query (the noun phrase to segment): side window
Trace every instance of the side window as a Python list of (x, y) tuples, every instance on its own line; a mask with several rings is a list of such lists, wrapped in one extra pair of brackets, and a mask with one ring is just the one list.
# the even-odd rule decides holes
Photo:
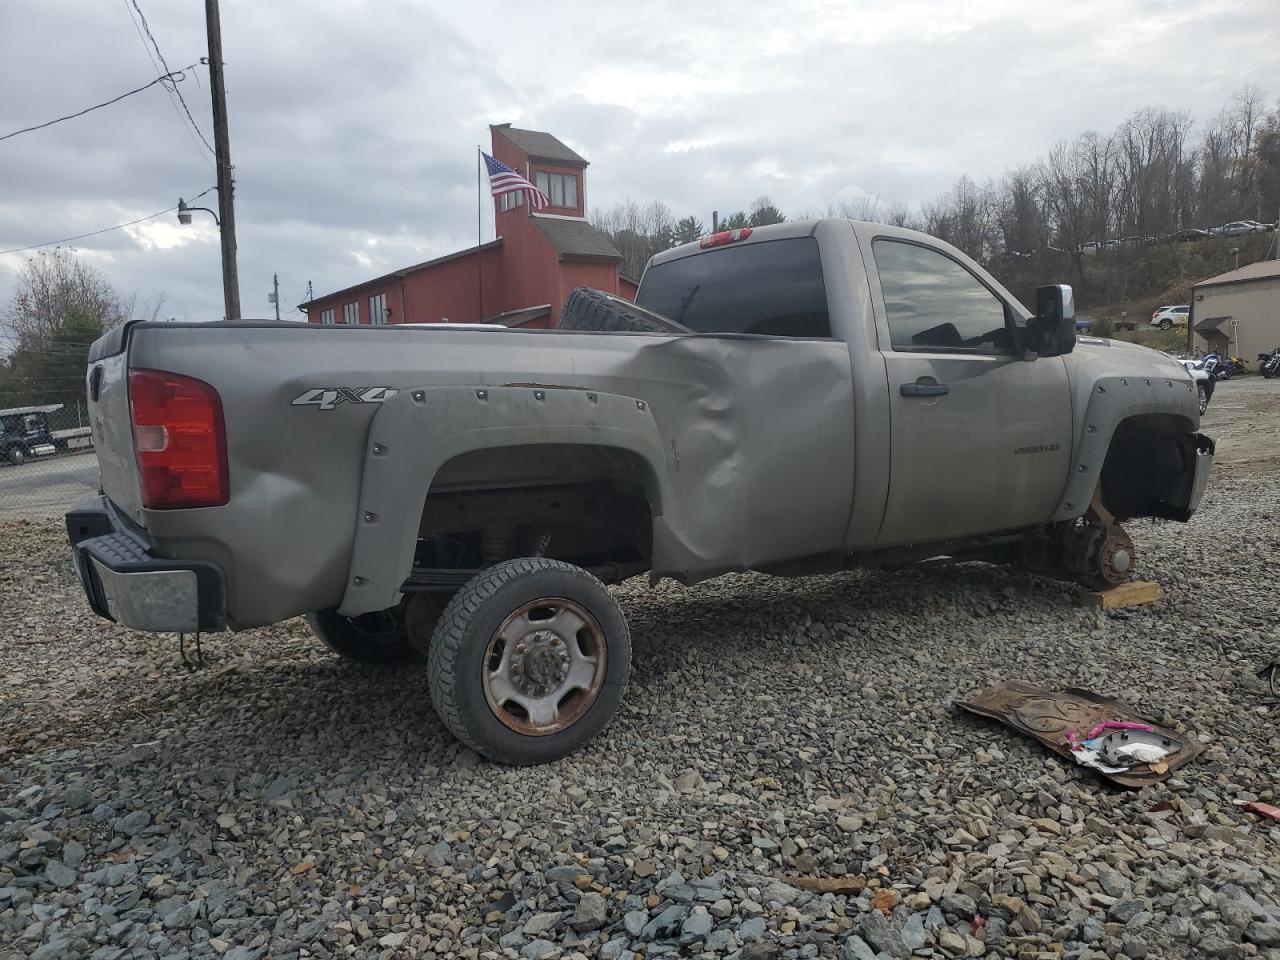
[(872, 246), (879, 276), (894, 350), (967, 350), (979, 352), (1010, 352), (1012, 348), (1005, 304), (961, 264), (935, 250), (901, 241), (876, 240)]

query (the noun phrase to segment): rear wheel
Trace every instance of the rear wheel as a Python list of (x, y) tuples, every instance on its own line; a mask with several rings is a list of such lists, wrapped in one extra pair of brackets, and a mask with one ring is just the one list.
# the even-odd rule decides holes
[(511, 764), (533, 764), (557, 759), (581, 747), (603, 729), (617, 711), (630, 672), (630, 636), (621, 609), (606, 587), (587, 571), (564, 562), (542, 558), (522, 558), (502, 562), (478, 574), (448, 603), (432, 638), (429, 665), (432, 701), (443, 722), (461, 742), (492, 759)]
[(1202, 416), (1206, 412), (1209, 404), (1209, 392), (1207, 386), (1203, 383), (1197, 384), (1199, 408), (1199, 412)]
[(10, 448), (7, 454), (7, 459), (15, 466), (23, 464), (26, 459), (26, 455), (21, 447), (14, 446)]
[(1159, 328), (1162, 330), (1168, 330), (1172, 328), (1173, 324), (1170, 318), (1165, 317), (1161, 319), (1159, 323)]
[(305, 615), (306, 620), (318, 638), (343, 658), (362, 663), (379, 664), (408, 662), (420, 658), (406, 631), (404, 610), (403, 605), (350, 618), (339, 614), (335, 608)]

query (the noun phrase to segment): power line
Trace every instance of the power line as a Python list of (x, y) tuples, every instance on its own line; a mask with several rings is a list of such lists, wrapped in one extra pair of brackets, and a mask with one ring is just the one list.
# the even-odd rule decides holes
[[(158, 72), (170, 72), (167, 64), (136, 1), (123, 0), (126, 10), (143, 46), (144, 51)], [(165, 83), (164, 88), (188, 136), (212, 169), (216, 169), (214, 163), (201, 148), (201, 142), (208, 153), (215, 153), (193, 119), (180, 90)], [(145, 38), (143, 31), (134, 15), (135, 9), (146, 31)], [(149, 48), (147, 41), (148, 36), (152, 42)], [(152, 54), (152, 46), (155, 50), (155, 55)], [(196, 136), (192, 136), (193, 130)]]
[[(0, 255), (4, 255), (22, 252), (43, 247), (57, 245), (102, 234), (150, 220), (178, 209), (176, 205), (156, 213), (123, 223), (87, 233), (71, 237), (34, 244), (28, 246), (6, 250), (0, 250)], [(215, 188), (211, 187), (191, 199), (197, 200), (209, 193)]]
[[(152, 33), (145, 16), (142, 12), (137, 0), (131, 0), (132, 6), (136, 10), (146, 34), (155, 50), (156, 54), (165, 70), (169, 71), (168, 65)], [(213, 147), (204, 136), (190, 112), (180, 90), (174, 83), (170, 88), (176, 95), (189, 121), (210, 153), (215, 152)]]
[(168, 80), (175, 83), (185, 78), (185, 71), (193, 68), (197, 64), (192, 64), (179, 70), (164, 74), (139, 87), (106, 101), (65, 116), (60, 117), (40, 124), (17, 130), (0, 137), (0, 142), (21, 134), (39, 130), (70, 119), (76, 118), (118, 102), (128, 97), (146, 90), (155, 85)]

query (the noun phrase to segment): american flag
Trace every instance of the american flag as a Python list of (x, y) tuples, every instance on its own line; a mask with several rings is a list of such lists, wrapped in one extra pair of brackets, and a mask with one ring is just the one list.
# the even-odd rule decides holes
[(482, 152), (482, 156), (488, 169), (492, 195), (496, 197), (511, 193), (524, 192), (528, 194), (532, 206), (537, 210), (549, 204), (548, 196), (507, 165), (491, 156)]

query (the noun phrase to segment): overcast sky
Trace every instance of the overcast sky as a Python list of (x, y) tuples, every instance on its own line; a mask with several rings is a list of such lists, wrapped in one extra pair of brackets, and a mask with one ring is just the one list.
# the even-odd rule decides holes
[[(1125, 0), (918, 2), (543, 2), (429, 3), (410, 0), (223, 0), (222, 18), (244, 315), (268, 317), (272, 272), (279, 272), (283, 313), (292, 318), (310, 280), (318, 295), (476, 242), (476, 144), (488, 145), (488, 124), (503, 122), (552, 132), (591, 161), (586, 186), (589, 207), (661, 198), (679, 215), (744, 208), (767, 193), (785, 213), (814, 210), (863, 193), (916, 204), (943, 191), (963, 172), (981, 180), (1044, 154), (1055, 140), (1089, 129), (1108, 130), (1137, 108), (1161, 105), (1207, 119), (1247, 82), (1280, 95), (1280, 23), (1274, 0)], [(0, 250), (66, 237), (151, 214), (214, 184), (213, 161), (160, 87), (84, 117), (0, 142)], [(0, 0), (0, 135), (105, 100), (157, 76), (124, 0)], [(71, 244), (127, 294), (166, 295), (165, 316), (218, 320), (223, 314), (217, 230), (205, 214), (185, 229), (170, 215)], [(182, 68), (207, 54), (200, 0), (137, 0), (171, 68)], [(198, 126), (212, 140), (207, 70), (197, 66), (181, 86)], [(24, 253), (0, 255), (0, 298), (8, 302)], [(493, 236), (488, 203), (484, 238)]]

